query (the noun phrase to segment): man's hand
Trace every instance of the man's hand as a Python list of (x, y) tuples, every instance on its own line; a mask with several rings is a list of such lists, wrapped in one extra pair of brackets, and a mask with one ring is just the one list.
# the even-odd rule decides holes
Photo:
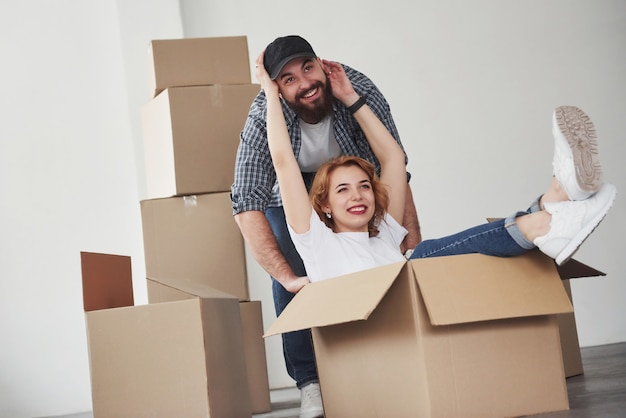
[(256, 73), (256, 77), (265, 93), (268, 97), (273, 94), (278, 96), (279, 92), (278, 84), (275, 81), (270, 79), (270, 77), (265, 68), (263, 63), (264, 61), (264, 55), (265, 51), (262, 51), (260, 55), (257, 58), (255, 63)]
[(284, 288), (289, 292), (294, 294), (298, 292), (304, 287), (310, 283), (309, 278), (306, 276), (302, 277), (299, 277), (293, 280), (286, 282), (282, 283)]
[(321, 60), (325, 71), (331, 84), (334, 97), (348, 107), (355, 103), (359, 98), (345, 72), (342, 65), (336, 62), (325, 60)]
[(239, 227), (246, 242), (254, 257), (264, 270), (273, 277), (288, 291), (295, 294), (310, 282), (307, 276), (300, 277), (296, 276), (281, 252), (267, 220), (263, 212), (257, 211), (246, 211), (235, 215), (234, 219)]

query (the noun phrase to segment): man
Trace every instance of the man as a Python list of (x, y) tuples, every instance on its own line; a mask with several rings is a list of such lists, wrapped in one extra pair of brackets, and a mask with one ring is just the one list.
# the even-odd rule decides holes
[[(277, 82), (282, 100), (282, 106), (295, 155), (308, 188), (318, 167), (328, 159), (343, 154), (359, 156), (373, 162), (380, 171), (380, 166), (364, 135), (352, 114), (365, 101), (401, 145), (399, 136), (386, 99), (374, 84), (364, 75), (347, 66), (343, 66), (360, 99), (348, 108), (334, 98), (325, 67), (308, 42), (299, 36), (286, 36), (275, 39), (265, 50), (263, 63), (271, 78)], [(276, 313), (278, 316), (296, 293), (309, 282), (301, 260), (290, 239), (287, 229), (279, 191), (267, 143), (265, 94), (261, 91), (254, 100), (241, 135), (235, 168), (235, 179), (230, 193), (235, 219), (252, 253), (261, 266), (271, 275)], [(302, 398), (300, 418), (313, 418), (323, 416), (319, 384), (309, 329), (283, 334), (283, 349), (287, 370), (301, 392)], [(410, 187), (407, 182), (407, 198), (404, 227), (410, 232), (403, 244), (403, 250), (415, 247), (421, 240), (419, 225)]]

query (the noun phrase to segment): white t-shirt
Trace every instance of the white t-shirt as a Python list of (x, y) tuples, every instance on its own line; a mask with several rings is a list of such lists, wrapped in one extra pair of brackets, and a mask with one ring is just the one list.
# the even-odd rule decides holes
[(320, 220), (316, 212), (312, 211), (309, 232), (298, 234), (288, 225), (289, 232), (296, 248), (304, 263), (310, 281), (314, 282), (405, 260), (400, 250), (400, 244), (406, 235), (407, 230), (388, 214), (380, 224), (378, 237), (369, 237), (368, 232), (347, 232), (335, 233)]
[(308, 172), (312, 173), (317, 171), (321, 165), (330, 159), (341, 155), (341, 150), (336, 140), (334, 133), (332, 116), (329, 115), (317, 124), (309, 124), (299, 119), (299, 123), (301, 128), (301, 147), (298, 158), (298, 163), (302, 172)]

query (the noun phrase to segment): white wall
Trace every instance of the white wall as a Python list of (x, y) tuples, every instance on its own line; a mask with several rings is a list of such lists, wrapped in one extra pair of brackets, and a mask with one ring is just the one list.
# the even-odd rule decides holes
[[(182, 19), (178, 0), (92, 1), (10, 3), (0, 5), (0, 112), (0, 217), (3, 228), (0, 240), (0, 418), (40, 417), (90, 410), (89, 372), (82, 305), (79, 252), (84, 250), (130, 255), (133, 259), (136, 303), (146, 303), (139, 200), (145, 194), (139, 112), (148, 99), (146, 50), (149, 39), (201, 36), (248, 35), (251, 63), (259, 51), (276, 36), (296, 32), (308, 38), (321, 56), (350, 64), (372, 77), (389, 99), (411, 161), (414, 191), (425, 237), (435, 237), (481, 221), (486, 216), (501, 216), (524, 205), (545, 186), (550, 175), (551, 134), (550, 115), (554, 105), (577, 104), (590, 113), (598, 127), (607, 178), (625, 191), (623, 121), (626, 104), (626, 57), (621, 47), (626, 36), (626, 3), (619, 1), (478, 1), (414, 2), (321, 1), (309, 3), (272, 0), (256, 2), (181, 1)], [(612, 212), (576, 257), (609, 273), (606, 278), (577, 280), (573, 288), (581, 342), (584, 346), (626, 341), (625, 265), (619, 237), (626, 234), (624, 202), (621, 194)], [(249, 266), (253, 297), (263, 300), (266, 325), (274, 321), (268, 278), (252, 261)], [(293, 384), (286, 376), (276, 337), (268, 340), (271, 380), (274, 387)]]
[(91, 410), (91, 400), (80, 268), (80, 250), (128, 255), (132, 257), (136, 303), (146, 303), (145, 279), (139, 201), (143, 187), (141, 139), (139, 135), (139, 106), (149, 100), (147, 47), (149, 39), (180, 37), (182, 32), (178, 0), (118, 2), (101, 0), (75, 1), (4, 2), (0, 8), (0, 92), (0, 183), (2, 232), (0, 236), (0, 417), (40, 417)]
[[(344, 1), (322, 0), (312, 3), (279, 0), (252, 2), (243, 0), (220, 1), (180, 0), (185, 37), (247, 35), (252, 69), (257, 54), (278, 35), (299, 34), (308, 39), (320, 56), (348, 64), (370, 76), (387, 96), (410, 160), (409, 167), (414, 177), (412, 185), (425, 239), (448, 234), (483, 221), (486, 216), (504, 216), (527, 205), (547, 187), (551, 174), (551, 114), (556, 105), (577, 104), (590, 114), (598, 129), (606, 178), (625, 191), (626, 177), (621, 157), (626, 155), (623, 116), (626, 106), (626, 54), (622, 51), (626, 34), (626, 3), (621, 1), (555, 0), (548, 2), (540, 0), (505, 2), (495, 0), (465, 1)], [(612, 212), (575, 257), (608, 273), (606, 278), (575, 280), (573, 287), (581, 344), (586, 346), (626, 341), (625, 262), (619, 237), (625, 234), (625, 202), (621, 194)], [(262, 300), (266, 326), (275, 319), (267, 275), (252, 261), (249, 270), (252, 296)], [(267, 342), (270, 377), (273, 386), (293, 384), (284, 370), (279, 337), (270, 337)]]

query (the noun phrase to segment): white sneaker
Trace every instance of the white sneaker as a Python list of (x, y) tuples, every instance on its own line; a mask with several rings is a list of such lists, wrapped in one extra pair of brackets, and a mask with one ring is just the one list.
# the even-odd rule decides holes
[(545, 210), (552, 215), (549, 232), (545, 235), (535, 239), (534, 244), (545, 254), (555, 259), (558, 266), (569, 260), (588, 236), (593, 232), (608, 212), (614, 202), (616, 194), (616, 187), (610, 184), (604, 184), (596, 194), (590, 198), (582, 201), (571, 201), (544, 203)]
[(553, 119), (554, 152), (553, 165), (554, 175), (571, 200), (583, 200), (597, 192), (602, 184), (602, 174), (598, 154), (597, 138), (594, 126), (589, 117), (579, 108), (572, 106), (560, 106), (555, 109)]
[(324, 413), (320, 388), (319, 383), (311, 383), (301, 388), (301, 405), (299, 418), (320, 418), (324, 417)]

